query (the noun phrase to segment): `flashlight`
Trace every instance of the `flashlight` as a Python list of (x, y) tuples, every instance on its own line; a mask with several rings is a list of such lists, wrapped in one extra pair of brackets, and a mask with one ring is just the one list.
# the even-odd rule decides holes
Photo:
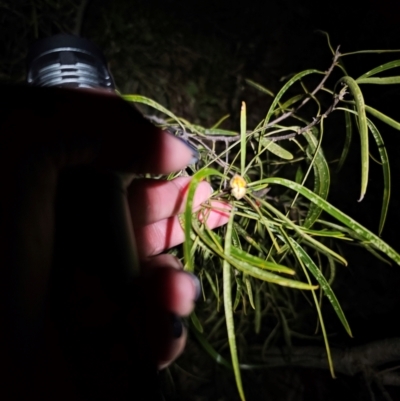
[(101, 51), (90, 41), (80, 37), (69, 35), (59, 34), (36, 42), (30, 47), (27, 59), (27, 83), (31, 85), (48, 87), (52, 86), (78, 88), (103, 88), (112, 91), (116, 88), (112, 77), (107, 67), (106, 59)]
[[(103, 373), (90, 375), (108, 356), (113, 345), (123, 344), (128, 350), (130, 341), (140, 341), (145, 344), (146, 338), (135, 338), (136, 333), (129, 334), (129, 328), (125, 322), (124, 313), (128, 313), (129, 305), (133, 295), (129, 292), (129, 284), (140, 273), (126, 194), (124, 176), (114, 171), (87, 166), (70, 167), (60, 174), (56, 204), (54, 264), (51, 295), (52, 305), (52, 315), (60, 329), (67, 359), (73, 364), (77, 381), (87, 398), (99, 400), (125, 400), (125, 391), (129, 394), (128, 398), (134, 400), (162, 400), (155, 364), (141, 361), (141, 366), (135, 366), (134, 355), (126, 370), (133, 376), (120, 383), (121, 396), (114, 389), (121, 379), (121, 366), (112, 361)], [(68, 90), (99, 89), (113, 92), (115, 88), (113, 79), (108, 69), (104, 55), (93, 43), (83, 38), (69, 35), (58, 35), (37, 41), (30, 49), (27, 58), (27, 83), (34, 86), (68, 88)], [(71, 271), (77, 267), (83, 271), (100, 279), (101, 285), (110, 300), (119, 306), (120, 316), (100, 330), (86, 328), (77, 333), (69, 301), (74, 282)], [(77, 315), (91, 299), (79, 299), (80, 305), (73, 304), (72, 309)], [(104, 384), (107, 380), (111, 377), (111, 386)]]

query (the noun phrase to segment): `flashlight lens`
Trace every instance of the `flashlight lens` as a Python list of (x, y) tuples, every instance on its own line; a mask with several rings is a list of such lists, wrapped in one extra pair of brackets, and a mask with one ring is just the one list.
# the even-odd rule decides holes
[(37, 86), (50, 86), (84, 88), (105, 88), (111, 90), (115, 89), (113, 78), (107, 68), (107, 64), (103, 53), (91, 42), (83, 38), (70, 35), (61, 34), (40, 40), (33, 44), (29, 51), (27, 61), (27, 82), (32, 85)]

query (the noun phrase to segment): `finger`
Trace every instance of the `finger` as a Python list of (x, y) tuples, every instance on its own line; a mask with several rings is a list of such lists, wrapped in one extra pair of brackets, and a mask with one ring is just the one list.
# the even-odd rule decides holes
[(143, 265), (143, 274), (147, 279), (151, 281), (151, 290), (154, 295), (153, 299), (161, 308), (179, 316), (186, 316), (190, 314), (193, 309), (195, 301), (199, 298), (201, 290), (199, 279), (194, 275), (183, 270), (183, 266), (177, 257), (167, 254), (162, 254), (149, 258)]
[[(178, 358), (183, 352), (186, 344), (187, 338), (187, 329), (182, 325), (182, 332), (178, 338), (174, 338), (168, 345), (165, 349), (163, 353), (161, 353), (158, 359), (158, 369), (161, 370), (166, 368)], [(172, 323), (173, 327), (177, 325), (180, 327), (182, 324), (180, 320), (179, 320)], [(173, 332), (178, 333), (180, 329), (173, 329)]]
[(184, 348), (186, 341), (187, 332), (180, 317), (189, 315), (193, 309), (195, 300), (197, 300), (201, 292), (199, 280), (193, 275), (182, 270), (183, 266), (175, 256), (166, 254), (162, 254), (148, 259), (144, 266), (143, 276), (147, 282), (147, 298), (151, 298), (149, 302), (151, 310), (156, 311), (152, 314), (153, 320), (149, 322), (149, 331), (151, 340), (156, 348), (156, 358), (160, 369), (164, 368), (180, 355)]
[(167, 366), (183, 352), (186, 343), (187, 335), (187, 331), (182, 322), (182, 319), (176, 315), (170, 313), (153, 311), (152, 316), (152, 322), (148, 322), (147, 327), (147, 337), (153, 357), (157, 364), (159, 369), (165, 368)]
[[(136, 173), (146, 173), (165, 174), (179, 170), (196, 161), (197, 151), (174, 136), (155, 127), (135, 109), (121, 98), (113, 93), (61, 88), (41, 88), (22, 86), (5, 86), (0, 99), (1, 131), (10, 133), (3, 140), (2, 146), (14, 147), (14, 151), (29, 150), (39, 145), (46, 148), (46, 152), (52, 151), (60, 167), (71, 164), (87, 163), (95, 159), (99, 165), (118, 170)], [(35, 126), (35, 133), (31, 131)]]
[[(171, 181), (153, 180), (134, 180), (128, 190), (128, 202), (131, 213), (133, 226), (143, 225), (153, 223), (173, 216), (183, 212), (186, 199), (187, 191), (191, 178), (189, 177), (179, 177)], [(195, 208), (199, 206), (210, 197), (212, 190), (211, 186), (207, 182), (203, 181), (197, 187), (193, 203)]]
[[(138, 253), (140, 258), (158, 254), (165, 250), (184, 242), (184, 232), (179, 221), (178, 217), (172, 217), (141, 227), (135, 227), (135, 231)], [(227, 223), (229, 218), (229, 206), (223, 202), (213, 201), (211, 203), (212, 208), (209, 212), (207, 218), (207, 225), (212, 229)]]

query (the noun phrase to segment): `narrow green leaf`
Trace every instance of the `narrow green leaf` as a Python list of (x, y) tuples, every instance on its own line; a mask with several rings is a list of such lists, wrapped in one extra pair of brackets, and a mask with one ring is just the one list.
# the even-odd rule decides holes
[(239, 304), (239, 303), (242, 296), (242, 289), (243, 287), (241, 279), (237, 276), (235, 277), (236, 281), (236, 293), (235, 300), (233, 306), (233, 310), (234, 312)]
[[(322, 198), (326, 200), (328, 196), (330, 185), (330, 176), (329, 167), (321, 148), (321, 140), (318, 140), (313, 131), (309, 131), (305, 133), (305, 137), (308, 142), (307, 154), (312, 160), (312, 164), (314, 172), (314, 192)], [(317, 207), (313, 202), (310, 207), (304, 222), (304, 227), (311, 228), (312, 226), (319, 217), (323, 209)]]
[(231, 255), (238, 260), (252, 265), (258, 267), (262, 269), (273, 271), (279, 273), (284, 273), (292, 275), (296, 274), (294, 270), (282, 265), (265, 260), (258, 257), (250, 254), (240, 249), (232, 247)]
[(263, 124), (264, 130), (261, 134), (261, 136), (263, 136), (265, 131), (265, 129), (270, 120), (270, 119), (274, 112), (280, 100), (289, 88), (291, 86), (295, 83), (300, 80), (304, 77), (311, 74), (325, 74), (325, 73), (314, 69), (310, 69), (301, 72), (292, 77), (281, 89), (275, 97), (268, 111)]
[(245, 79), (245, 82), (249, 85), (262, 92), (272, 97), (274, 97), (275, 96), (273, 92), (259, 84), (249, 79)]
[(339, 159), (339, 161), (337, 167), (337, 172), (341, 169), (347, 157), (348, 153), (349, 152), (352, 138), (352, 119), (351, 114), (348, 110), (344, 112), (345, 118), (345, 123), (346, 135), (342, 153)]
[(228, 114), (224, 116), (217, 121), (217, 123), (212, 126), (211, 129), (216, 129), (226, 120), (231, 116)]
[[(294, 275), (295, 271), (287, 267), (258, 257), (250, 254), (234, 246), (231, 246), (231, 256), (239, 261), (247, 263), (253, 266), (272, 271), (279, 273), (284, 273)], [(222, 239), (213, 231), (207, 230), (208, 235), (210, 236), (217, 245), (218, 248), (221, 249)]]
[(243, 177), (245, 173), (246, 161), (246, 128), (247, 124), (246, 119), (246, 105), (244, 101), (242, 103), (240, 117), (240, 131), (241, 153), (241, 174)]
[(387, 70), (395, 68), (400, 67), (400, 60), (395, 60), (379, 66), (373, 69), (362, 75), (358, 78), (357, 77), (356, 82), (359, 82), (360, 79), (368, 78), (379, 73), (384, 71)]
[(216, 175), (224, 178), (224, 175), (218, 171), (210, 168), (206, 168), (198, 171), (192, 178), (189, 185), (187, 198), (184, 215), (184, 225), (185, 239), (183, 249), (184, 247), (184, 256), (185, 264), (189, 272), (193, 272), (194, 270), (193, 260), (191, 256), (192, 241), (191, 230), (192, 226), (193, 204), (194, 197), (196, 189), (200, 182), (205, 178), (212, 175)]
[(265, 229), (267, 230), (268, 234), (271, 239), (273, 245), (278, 253), (280, 252), (280, 248), (272, 229), (270, 228), (271, 223), (267, 217), (267, 214), (263, 214), (260, 209), (257, 203), (254, 202), (254, 199), (257, 199), (257, 202), (259, 202), (261, 198), (255, 198), (254, 194), (250, 194), (250, 196), (245, 196), (246, 201), (248, 202), (257, 213), (260, 217), (260, 218), (257, 222), (258, 233), (259, 232), (261, 236), (261, 238), (264, 238)]
[(298, 231), (301, 235), (303, 241), (307, 242), (307, 245), (312, 248), (323, 254), (327, 257), (330, 256), (345, 266), (349, 265), (348, 264), (346, 259), (329, 247), (318, 241), (311, 236), (310, 236), (300, 229), (298, 229)]
[(262, 146), (277, 156), (285, 160), (291, 160), (294, 158), (292, 153), (291, 153), (275, 142), (269, 139), (263, 137), (260, 141)]
[(219, 294), (216, 286), (211, 276), (207, 270), (208, 269), (203, 269), (204, 273), (211, 288), (217, 300), (219, 298)]
[(304, 177), (304, 172), (300, 164), (297, 168), (295, 178), (295, 182), (296, 182), (300, 184), (302, 181)]
[(368, 134), (368, 130), (365, 106), (364, 99), (361, 91), (355, 80), (348, 76), (344, 76), (346, 77), (342, 77), (340, 81), (344, 82), (348, 87), (354, 98), (357, 114), (359, 125), (359, 129), (361, 145), (361, 190), (359, 202), (364, 198), (366, 191), (368, 183), (369, 169), (369, 155)]
[(335, 252), (331, 249), (307, 234), (304, 230), (289, 219), (286, 215), (282, 213), (277, 209), (269, 203), (261, 199), (260, 201), (266, 209), (268, 209), (278, 217), (284, 223), (288, 226), (296, 231), (304, 241), (308, 242), (308, 245), (312, 247), (322, 253), (326, 255), (330, 255), (347, 267), (347, 261), (340, 255)]
[(315, 236), (320, 236), (325, 237), (342, 239), (351, 240), (350, 238), (346, 237), (345, 233), (341, 231), (326, 230), (318, 230), (306, 229), (303, 227), (304, 232), (310, 235)]
[(146, 104), (147, 105), (163, 113), (171, 118), (176, 121), (180, 125), (183, 130), (185, 128), (184, 127), (181, 121), (177, 116), (160, 104), (151, 99), (144, 96), (138, 95), (131, 95), (127, 94), (129, 95), (121, 95), (123, 99), (129, 102)]
[(207, 136), (238, 136), (238, 132), (223, 129), (217, 128), (209, 128), (209, 129), (196, 125), (191, 126), (193, 127), (200, 133)]
[(302, 94), (298, 94), (300, 95), (296, 95), (291, 98), (283, 103), (280, 107), (275, 110), (275, 114), (276, 114), (280, 111), (284, 112), (288, 110), (290, 107), (291, 106), (301, 100), (304, 99), (305, 96)]
[(377, 110), (369, 106), (365, 106), (366, 110), (368, 113), (382, 121), (388, 125), (398, 130), (400, 130), (400, 123), (389, 117)]
[(384, 77), (364, 78), (360, 78), (356, 80), (357, 84), (375, 84), (382, 85), (395, 84), (399, 84), (400, 82), (400, 76), (394, 76), (390, 77)]
[(336, 265), (334, 259), (330, 257), (328, 257), (328, 262), (329, 266), (330, 274), (328, 281), (328, 282), (330, 286), (333, 282), (335, 278), (336, 274)]
[(294, 239), (289, 237), (290, 241), (307, 268), (312, 274), (318, 282), (321, 288), (327, 297), (343, 326), (349, 335), (352, 337), (352, 333), (349, 325), (342, 309), (333, 291), (328, 282), (320, 270), (316, 265), (309, 255)]
[(250, 279), (248, 278), (250, 277), (246, 277), (245, 282), (246, 287), (248, 296), (249, 297), (249, 301), (252, 308), (255, 309), (255, 306), (254, 301), (252, 288)]
[(211, 129), (204, 129), (203, 131), (204, 135), (217, 136), (236, 136), (239, 134), (235, 131), (230, 131), (225, 129), (217, 128), (219, 129), (213, 128), (209, 128)]
[(311, 286), (305, 283), (294, 280), (288, 279), (280, 276), (276, 274), (271, 273), (235, 258), (231, 254), (227, 255), (220, 251), (219, 249), (209, 237), (206, 233), (202, 232), (197, 222), (194, 219), (192, 222), (194, 230), (204, 243), (208, 247), (216, 254), (227, 261), (238, 270), (251, 276), (262, 280), (280, 285), (298, 289), (309, 290), (318, 287), (314, 286)]
[(387, 265), (392, 266), (392, 263), (386, 259), (379, 253), (373, 248), (367, 244), (363, 243), (362, 246), (375, 257), (380, 260), (384, 263), (389, 264)]
[[(244, 401), (245, 397), (243, 389), (237, 350), (232, 306), (231, 275), (231, 267), (228, 261), (224, 258), (223, 265), (223, 290), (224, 306), (228, 338), (234, 373), (237, 387), (241, 400)], [(232, 210), (227, 226), (224, 251), (225, 255), (229, 256), (231, 247), (231, 239), (234, 215), (234, 210)]]
[(245, 239), (248, 243), (260, 252), (262, 252), (262, 248), (261, 247), (249, 234), (246, 230), (237, 223), (234, 223), (235, 227), (235, 228), (240, 236)]
[(214, 359), (216, 363), (220, 364), (226, 368), (230, 370), (233, 370), (232, 366), (223, 356), (219, 354), (206, 338), (204, 337), (203, 333), (198, 331), (196, 327), (193, 327), (191, 331), (195, 336), (206, 352)]
[(381, 160), (383, 173), (384, 183), (384, 187), (380, 220), (378, 233), (381, 235), (386, 219), (390, 199), (391, 187), (390, 169), (388, 155), (382, 138), (379, 131), (373, 123), (373, 122), (368, 119), (367, 122), (370, 130), (374, 138), (377, 145)]
[[(327, 355), (328, 363), (332, 377), (334, 378), (335, 376), (332, 358), (330, 350), (329, 342), (324, 322), (322, 313), (316, 294), (314, 290), (311, 291), (317, 312), (325, 345)], [(311, 281), (304, 263), (302, 256), (299, 252), (297, 248), (293, 246), (293, 242), (288, 236), (287, 239), (293, 252), (302, 268), (305, 275), (309, 284)], [(281, 233), (285, 235), (284, 231)]]
[[(344, 213), (330, 204), (326, 201), (318, 196), (308, 189), (292, 181), (282, 178), (274, 177), (270, 177), (253, 183), (258, 185), (264, 183), (282, 185), (295, 191), (300, 193), (308, 199), (315, 203), (326, 212), (335, 218), (354, 231), (358, 236), (366, 241), (380, 251), (385, 254), (395, 262), (400, 265), (400, 254), (398, 253), (391, 247), (376, 235)], [(251, 186), (252, 183), (248, 185)]]
[(234, 226), (232, 232), (232, 246), (233, 246), (238, 249), (242, 249), (242, 248), (239, 235), (238, 234), (236, 227), (236, 223), (234, 223)]
[(204, 331), (200, 321), (199, 320), (195, 312), (196, 311), (192, 311), (191, 315), (190, 313), (190, 318), (193, 325), (196, 329), (198, 332), (203, 333), (203, 331)]

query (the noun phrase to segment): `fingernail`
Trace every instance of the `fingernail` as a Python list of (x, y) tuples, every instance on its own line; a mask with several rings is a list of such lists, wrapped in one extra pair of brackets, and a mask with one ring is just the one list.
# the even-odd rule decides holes
[(171, 314), (172, 327), (172, 331), (173, 337), (177, 339), (181, 337), (183, 332), (183, 324), (181, 318), (179, 317), (175, 314)]
[(192, 155), (192, 157), (188, 165), (197, 163), (200, 157), (200, 155), (196, 147), (191, 144), (186, 140), (181, 137), (175, 136), (180, 141), (187, 146), (187, 148), (191, 151)]
[(190, 272), (184, 271), (184, 273), (185, 273), (190, 277), (195, 288), (195, 296), (194, 301), (197, 301), (199, 298), (201, 294), (201, 285), (199, 280), (197, 276), (194, 274)]

